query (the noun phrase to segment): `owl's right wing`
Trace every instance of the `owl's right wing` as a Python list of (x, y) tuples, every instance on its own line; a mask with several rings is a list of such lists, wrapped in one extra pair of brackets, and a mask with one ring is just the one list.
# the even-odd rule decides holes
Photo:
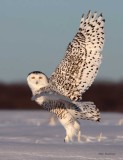
[(61, 62), (51, 76), (49, 80), (51, 87), (55, 90), (72, 100), (77, 101), (82, 100), (82, 95), (91, 85), (95, 78), (97, 74), (97, 72), (101, 62), (101, 56), (102, 58), (101, 52), (103, 48), (104, 42), (104, 23), (105, 21), (101, 13), (98, 17), (96, 11), (93, 15), (89, 10), (89, 12), (86, 18), (84, 20), (84, 14), (83, 14), (80, 25), (79, 29), (72, 42), (68, 45), (64, 59)]
[(40, 103), (40, 98), (44, 97), (45, 100), (43, 101), (43, 105), (41, 101), (41, 103), (42, 107), (46, 110), (52, 113), (56, 114), (59, 119), (61, 118), (65, 118), (64, 117), (66, 113), (66, 116), (77, 119), (84, 119), (98, 121), (100, 118), (100, 114), (98, 108), (97, 109), (93, 102), (74, 102), (74, 103), (65, 97), (54, 91), (50, 90), (51, 89), (47, 87), (45, 88), (46, 87), (42, 88), (40, 93), (34, 96), (33, 99), (34, 100), (38, 99), (39, 105)]

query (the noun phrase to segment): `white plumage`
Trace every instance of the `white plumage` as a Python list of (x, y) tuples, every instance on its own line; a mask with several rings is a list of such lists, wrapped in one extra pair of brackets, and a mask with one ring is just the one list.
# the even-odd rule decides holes
[(49, 79), (44, 73), (37, 71), (32, 72), (28, 75), (27, 80), (28, 84), (32, 91), (33, 96), (31, 100), (34, 100), (46, 110), (51, 112), (55, 114), (59, 119), (61, 123), (64, 127), (66, 131), (66, 135), (65, 140), (67, 142), (72, 141), (73, 137), (76, 136), (78, 137), (78, 141), (80, 141), (80, 136), (81, 134), (80, 129), (80, 125), (78, 119), (86, 119), (90, 120), (99, 121), (100, 119), (100, 115), (99, 111), (96, 107), (93, 102), (82, 102), (82, 94), (90, 87), (96, 76), (99, 67), (101, 62), (101, 56), (102, 58), (101, 52), (103, 48), (104, 42), (104, 23), (105, 21), (101, 13), (98, 17), (96, 11), (93, 15), (89, 10), (87, 17), (85, 18), (83, 13), (81, 20), (79, 29), (72, 41), (68, 46), (66, 52), (65, 56), (61, 62), (53, 73)]

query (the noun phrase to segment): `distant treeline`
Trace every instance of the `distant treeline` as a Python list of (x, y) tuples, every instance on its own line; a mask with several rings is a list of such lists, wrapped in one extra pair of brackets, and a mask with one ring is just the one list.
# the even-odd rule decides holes
[[(121, 83), (97, 82), (93, 84), (83, 95), (83, 101), (93, 101), (96, 105), (101, 111), (123, 112), (123, 82)], [(41, 106), (37, 105), (36, 103), (31, 101), (31, 92), (29, 88), (26, 84), (2, 84), (1, 82), (0, 87), (0, 109), (7, 109), (11, 110), (20, 109), (27, 109), (25, 110), (34, 109), (42, 109)]]

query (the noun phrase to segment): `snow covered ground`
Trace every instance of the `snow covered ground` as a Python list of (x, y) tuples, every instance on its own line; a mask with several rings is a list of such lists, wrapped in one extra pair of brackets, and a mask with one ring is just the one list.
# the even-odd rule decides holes
[(37, 111), (0, 111), (0, 160), (58, 160), (64, 160), (62, 159), (69, 160), (123, 160), (123, 114), (106, 113), (102, 113), (102, 118), (101, 123), (92, 122), (83, 120), (81, 120), (81, 130), (82, 132), (81, 143), (79, 143), (75, 140), (73, 143), (67, 144), (63, 141), (65, 135), (65, 131), (63, 127), (59, 123), (55, 126), (49, 126), (48, 123), (49, 114), (45, 112)]

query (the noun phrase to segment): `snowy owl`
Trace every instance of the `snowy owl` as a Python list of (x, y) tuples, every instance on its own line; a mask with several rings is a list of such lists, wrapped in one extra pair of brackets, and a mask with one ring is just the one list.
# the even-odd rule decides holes
[(74, 137), (77, 137), (79, 142), (81, 134), (79, 119), (83, 119), (96, 121), (100, 121), (100, 114), (99, 109), (95, 106), (93, 102), (82, 102), (82, 94), (90, 87), (96, 76), (101, 62), (101, 56), (102, 58), (101, 52), (103, 48), (104, 42), (104, 25), (105, 21), (102, 15), (97, 16), (97, 11), (93, 14), (89, 11), (86, 18), (83, 13), (81, 20), (79, 28), (77, 33), (73, 39), (69, 44), (66, 50), (65, 56), (61, 62), (56, 69), (49, 78), (42, 72), (38, 71), (34, 71), (28, 74), (27, 82), (32, 92), (32, 100), (34, 100), (44, 109), (56, 115), (66, 131), (66, 135), (64, 139), (65, 143), (66, 142), (72, 141)]

